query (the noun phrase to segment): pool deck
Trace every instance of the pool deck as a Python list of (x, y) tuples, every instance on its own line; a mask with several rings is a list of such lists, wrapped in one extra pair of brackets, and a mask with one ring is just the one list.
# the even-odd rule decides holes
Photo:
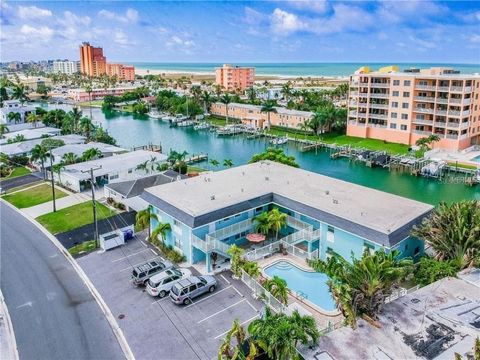
[[(334, 314), (325, 311), (321, 311), (318, 307), (303, 299), (300, 299), (290, 292), (289, 294), (288, 305), (291, 308), (301, 307), (304, 310), (312, 315), (315, 319), (319, 328), (322, 329), (328, 326), (329, 323), (337, 323), (343, 320), (343, 317), (340, 312), (332, 313)], [(299, 268), (306, 271), (315, 271), (307, 265), (305, 260), (293, 255), (274, 254), (273, 256), (257, 260), (258, 265), (263, 269), (276, 262), (283, 260), (290, 262)]]

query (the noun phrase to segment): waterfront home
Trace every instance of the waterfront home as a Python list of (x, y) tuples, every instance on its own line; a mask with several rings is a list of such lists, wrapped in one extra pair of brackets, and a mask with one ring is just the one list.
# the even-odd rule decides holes
[[(218, 102), (211, 104), (210, 110), (211, 114), (226, 117), (226, 107), (228, 107), (228, 118), (239, 120), (245, 124), (255, 128), (264, 128), (268, 126), (268, 117), (267, 113), (261, 111), (262, 106), (256, 105), (236, 103), (231, 103), (226, 106), (225, 104)], [(290, 128), (300, 128), (300, 125), (314, 117), (312, 112), (288, 109), (283, 107), (275, 107), (276, 112), (270, 112), (270, 123), (274, 126), (280, 126)]]
[(138, 179), (117, 182), (105, 185), (104, 190), (104, 194), (106, 198), (112, 198), (115, 202), (124, 204), (127, 211), (133, 210), (138, 211), (144, 210), (148, 207), (148, 203), (140, 197), (140, 196), (146, 188), (152, 187), (169, 183), (187, 178), (187, 175), (182, 175), (172, 170), (168, 170), (161, 173), (143, 177)]
[(90, 149), (96, 149), (101, 153), (100, 157), (107, 157), (127, 152), (127, 150), (123, 148), (112, 145), (99, 142), (90, 142), (88, 143), (67, 144), (56, 148), (51, 151), (53, 157), (52, 160), (53, 164), (57, 164), (61, 162), (64, 155), (70, 153), (74, 154), (76, 157), (80, 158), (84, 152)]
[[(41, 144), (44, 138), (39, 138), (32, 140), (24, 141), (1, 145), (1, 152), (7, 155), (8, 157), (24, 155), (25, 156), (29, 156), (33, 148), (37, 145)], [(65, 135), (55, 136), (54, 139), (61, 140), (66, 144), (83, 144), (87, 139), (83, 136), (75, 134), (71, 134), (69, 135)]]
[[(96, 185), (101, 186), (114, 182), (137, 179), (153, 173), (160, 173), (157, 169), (157, 165), (166, 161), (167, 156), (163, 154), (151, 151), (143, 150), (129, 152), (84, 162), (68, 165), (62, 168), (59, 173), (54, 173), (55, 181), (74, 191), (80, 192), (90, 187), (90, 169), (94, 169), (94, 177)], [(143, 164), (148, 164), (148, 168), (139, 168)]]
[(14, 140), (17, 136), (21, 136), (25, 140), (30, 140), (37, 139), (54, 136), (56, 135), (60, 135), (61, 129), (56, 128), (52, 127), (40, 127), (38, 128), (31, 128), (15, 131), (10, 131), (2, 136), (5, 137), (0, 140), (0, 144), (4, 144)]
[(131, 85), (129, 86), (125, 86), (111, 87), (106, 89), (104, 88), (94, 88), (90, 93), (86, 92), (84, 88), (70, 89), (68, 91), (68, 97), (73, 100), (77, 102), (83, 102), (91, 100), (96, 100), (103, 99), (106, 95), (119, 96), (123, 95), (124, 93), (133, 91), (141, 85)]
[[(424, 242), (410, 236), (410, 229), (432, 210), (432, 206), (369, 188), (270, 161), (264, 161), (250, 164), (146, 189), (141, 197), (151, 205), (152, 212), (156, 214), (160, 222), (169, 222), (173, 230), (167, 235), (166, 242), (184, 254), (190, 264), (204, 262), (211, 271), (211, 253), (216, 252), (219, 258), (229, 258), (227, 251), (233, 243), (245, 248), (249, 259), (254, 259), (269, 254), (256, 248), (252, 250), (246, 238), (247, 234), (254, 232), (254, 217), (274, 207), (287, 215), (287, 225), (278, 235), (287, 245), (297, 247), (306, 258), (319, 257), (323, 259), (335, 252), (348, 260), (353, 255), (359, 258), (365, 249), (376, 250), (382, 248), (386, 250), (397, 249), (405, 256), (419, 257), (423, 252)], [(157, 226), (157, 222), (152, 220), (152, 230)]]
[[(28, 105), (24, 105), (18, 100), (3, 100), (3, 105), (0, 109), (0, 124), (12, 124), (21, 123), (25, 122), (27, 117), (30, 113), (35, 112), (35, 107)], [(16, 120), (9, 120), (9, 113), (20, 113), (20, 119)]]

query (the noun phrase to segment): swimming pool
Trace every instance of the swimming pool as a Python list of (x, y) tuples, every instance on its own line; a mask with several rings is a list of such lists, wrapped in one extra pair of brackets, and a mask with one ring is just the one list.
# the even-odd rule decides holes
[(269, 265), (264, 270), (265, 274), (270, 277), (277, 276), (285, 280), (289, 289), (290, 289), (322, 309), (330, 312), (336, 310), (336, 304), (330, 293), (327, 283), (328, 277), (323, 273), (304, 271), (286, 260), (282, 260)]
[(480, 163), (480, 155), (478, 156), (477, 156), (471, 159), (471, 161), (477, 162)]

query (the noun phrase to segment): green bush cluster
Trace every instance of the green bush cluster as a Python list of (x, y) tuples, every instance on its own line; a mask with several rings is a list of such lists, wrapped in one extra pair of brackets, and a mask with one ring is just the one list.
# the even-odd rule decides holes
[(153, 245), (157, 247), (166, 258), (175, 263), (181, 263), (186, 261), (186, 259), (185, 255), (181, 254), (170, 245), (167, 245), (162, 241), (157, 238), (153, 237), (149, 240)]
[(420, 260), (416, 265), (414, 274), (414, 278), (416, 283), (421, 286), (425, 286), (441, 279), (445, 277), (456, 277), (457, 272), (460, 270), (458, 265), (453, 260), (440, 261), (430, 257), (424, 256)]

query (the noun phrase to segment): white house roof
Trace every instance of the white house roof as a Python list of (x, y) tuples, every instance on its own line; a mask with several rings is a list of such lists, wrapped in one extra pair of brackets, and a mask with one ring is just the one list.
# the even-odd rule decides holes
[(151, 151), (143, 150), (139, 150), (130, 152), (80, 163), (69, 165), (62, 170), (62, 174), (64, 174), (79, 180), (84, 180), (90, 177), (89, 173), (83, 172), (81, 171), (87, 171), (93, 168), (101, 168), (95, 171), (95, 176), (101, 176), (117, 172), (126, 171), (130, 169), (136, 170), (135, 169), (138, 165), (146, 161), (148, 161), (154, 158), (156, 162), (161, 162), (166, 161), (167, 156), (163, 154)]
[(25, 129), (17, 131), (11, 131), (4, 134), (5, 139), (1, 139), (2, 143), (8, 142), (8, 139), (12, 139), (19, 135), (24, 136), (25, 140), (30, 140), (40, 138), (46, 135), (50, 136), (57, 135), (61, 133), (61, 129), (50, 127), (42, 127), (40, 128), (33, 128)]
[(68, 153), (72, 153), (80, 157), (86, 150), (94, 148), (98, 149), (102, 154), (109, 153), (118, 153), (127, 152), (127, 150), (113, 145), (103, 143), (95, 142), (91, 142), (84, 144), (67, 144), (63, 146), (56, 148), (52, 150), (52, 154), (56, 157), (63, 157), (63, 155)]
[[(8, 156), (13, 156), (23, 154), (28, 154), (32, 149), (36, 145), (41, 143), (44, 139), (40, 138), (37, 139), (20, 142), (9, 144), (4, 144), (0, 146), (0, 152), (4, 153)], [(50, 138), (61, 140), (66, 144), (79, 144), (84, 143), (86, 138), (83, 136), (72, 134), (70, 135), (64, 135), (52, 137)]]

